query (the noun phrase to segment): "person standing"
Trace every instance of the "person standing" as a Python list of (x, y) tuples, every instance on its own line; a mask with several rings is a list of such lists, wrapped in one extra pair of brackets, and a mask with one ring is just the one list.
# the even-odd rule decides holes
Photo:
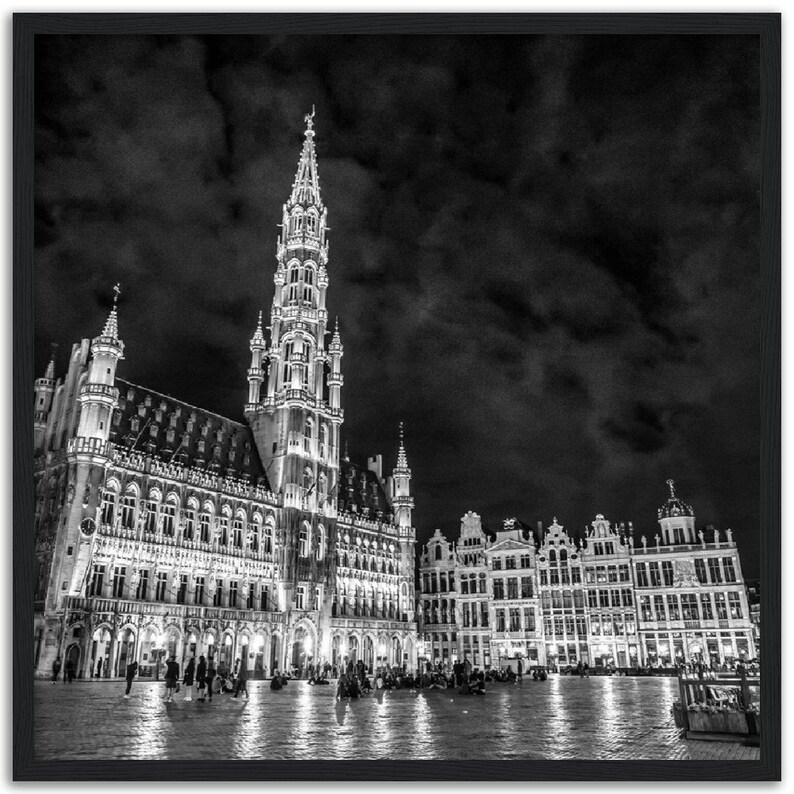
[(248, 675), (247, 666), (247, 654), (243, 651), (240, 661), (237, 673), (237, 679), (233, 698), (236, 699), (241, 692), (245, 692), (245, 699), (249, 700), (249, 694), (247, 688), (247, 679)]
[(199, 656), (199, 662), (196, 671), (197, 695), (197, 701), (204, 702), (205, 698), (207, 669), (207, 664), (203, 655)]
[(71, 684), (74, 678), (75, 674), (75, 666), (74, 661), (69, 657), (66, 662), (65, 668), (65, 672), (66, 680)]
[(216, 671), (212, 657), (210, 657), (207, 664), (206, 681), (206, 688), (208, 695), (209, 702), (213, 701), (212, 700), (213, 688), (216, 675)]
[(195, 673), (195, 658), (191, 657), (186, 666), (182, 683), (186, 689), (186, 694), (184, 698), (185, 701), (191, 701), (193, 689)]
[(516, 684), (520, 686), (524, 685), (523, 684), (523, 662), (520, 657), (517, 662), (517, 673)]
[(54, 661), (52, 667), (52, 682), (54, 685), (57, 681), (62, 665), (60, 655)]
[(134, 677), (137, 675), (138, 663), (135, 661), (126, 666), (126, 684), (125, 699), (129, 699), (132, 685)]
[(96, 677), (99, 678), (101, 677), (101, 674), (103, 662), (103, 659), (104, 658), (100, 657), (97, 663)]
[(179, 666), (175, 659), (175, 655), (172, 655), (167, 662), (165, 674), (166, 698), (166, 702), (173, 702), (173, 697), (176, 689), (179, 673)]

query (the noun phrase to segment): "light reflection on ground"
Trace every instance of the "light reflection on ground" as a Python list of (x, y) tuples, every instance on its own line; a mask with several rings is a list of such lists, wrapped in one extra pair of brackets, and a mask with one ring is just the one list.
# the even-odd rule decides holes
[[(123, 699), (124, 682), (77, 682), (71, 685), (35, 682), (34, 751), (39, 758), (286, 759), (486, 759), (509, 758), (542, 759), (676, 759), (724, 757), (725, 745), (684, 740), (674, 725), (669, 709), (677, 695), (676, 679), (608, 677), (551, 677), (545, 682), (525, 680), (522, 686), (491, 683), (485, 696), (461, 696), (454, 690), (376, 692), (360, 700), (335, 702), (335, 686), (313, 687), (294, 681), (281, 691), (271, 691), (267, 682), (249, 682), (250, 702), (216, 694), (212, 703), (185, 702), (181, 692), (173, 704), (163, 703), (163, 684), (135, 682), (132, 699)], [(758, 748), (737, 747), (735, 757), (758, 759)]]

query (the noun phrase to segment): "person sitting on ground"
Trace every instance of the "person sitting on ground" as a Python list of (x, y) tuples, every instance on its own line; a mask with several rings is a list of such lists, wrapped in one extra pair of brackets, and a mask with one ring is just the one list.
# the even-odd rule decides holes
[(471, 694), (471, 689), (468, 680), (464, 677), (462, 682), (458, 690), (459, 694), (463, 695), (467, 695)]
[(363, 682), (361, 686), (362, 693), (367, 694), (372, 691), (372, 686), (369, 679), (365, 674)]
[(277, 670), (273, 676), (270, 682), (270, 690), (281, 690), (283, 685), (282, 686), (282, 681), (281, 677)]

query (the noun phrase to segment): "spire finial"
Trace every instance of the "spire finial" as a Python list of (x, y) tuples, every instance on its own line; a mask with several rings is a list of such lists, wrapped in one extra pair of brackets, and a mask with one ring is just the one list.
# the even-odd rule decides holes
[(113, 286), (114, 295), (112, 307), (109, 315), (107, 319), (101, 335), (116, 340), (118, 339), (117, 308), (117, 304), (121, 289), (118, 283)]
[[(291, 194), (287, 207), (289, 213), (294, 206), (299, 204), (304, 206), (313, 205), (322, 217), (324, 208), (320, 196), (319, 180), (314, 143), (314, 107), (311, 113), (304, 117), (306, 125), (305, 137)], [(298, 226), (293, 230), (295, 233), (304, 231), (303, 226)], [(312, 236), (317, 236), (317, 229), (315, 229)]]
[(46, 368), (45, 377), (49, 379), (54, 379), (54, 373), (56, 352), (58, 347), (57, 343), (54, 342), (50, 344), (51, 350), (50, 359)]
[(262, 310), (260, 310), (258, 314), (258, 319), (257, 324), (254, 335), (250, 343), (253, 346), (259, 346), (264, 347), (265, 343), (262, 326)]
[(670, 492), (670, 498), (675, 498), (674, 480), (669, 478), (666, 482), (669, 488)]
[(407, 456), (404, 444), (404, 424), (401, 420), (399, 423), (399, 444), (397, 464), (397, 468), (405, 469), (408, 467)]
[(344, 460), (349, 462), (348, 442), (347, 438), (345, 441), (344, 450)]

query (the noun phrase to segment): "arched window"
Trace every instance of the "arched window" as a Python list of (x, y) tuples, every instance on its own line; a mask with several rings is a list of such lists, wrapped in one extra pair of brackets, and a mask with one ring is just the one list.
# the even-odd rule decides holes
[(304, 523), (301, 526), (299, 533), (299, 539), (298, 543), (299, 549), (299, 556), (305, 558), (309, 556), (309, 529), (308, 525)]
[(313, 269), (307, 267), (304, 272), (303, 301), (306, 302), (311, 303), (313, 299), (313, 291), (314, 273)]
[(273, 519), (269, 516), (265, 523), (263, 539), (263, 550), (265, 554), (272, 554), (273, 550), (274, 528), (275, 530)]
[(440, 544), (437, 544), (435, 548), (435, 560), (441, 560), (442, 558), (442, 550)]
[(303, 221), (303, 215), (301, 211), (296, 208), (293, 213), (290, 219), (290, 233), (294, 234), (298, 232), (302, 229)]
[(185, 540), (192, 541), (194, 538), (196, 522), (196, 515), (198, 508), (198, 503), (194, 497), (188, 500), (187, 507), (184, 512), (183, 531), (183, 536)]
[(322, 460), (326, 457), (328, 429), (326, 424), (322, 423), (320, 426), (319, 435), (319, 455)]
[(177, 498), (174, 494), (170, 494), (162, 508), (162, 531), (164, 536), (173, 537), (175, 533), (175, 519), (177, 507)]
[(323, 525), (319, 525), (318, 528), (316, 555), (316, 560), (322, 560), (324, 556), (325, 550), (325, 531)]
[(101, 516), (101, 523), (108, 525), (112, 525), (115, 517), (116, 502), (118, 494), (118, 485), (115, 481), (111, 481), (103, 491), (102, 495)]
[(242, 548), (243, 546), (244, 514), (238, 512), (235, 517), (232, 527), (232, 538), (233, 546), (237, 548)]
[(229, 540), (230, 510), (228, 507), (224, 507), (218, 523), (217, 539), (220, 544), (224, 546), (228, 544)]
[(249, 543), (251, 550), (255, 553), (259, 551), (259, 541), (261, 534), (261, 516), (255, 513), (251, 526), (249, 534)]
[(567, 553), (566, 549), (561, 549), (559, 558), (560, 560), (560, 565), (565, 566), (567, 566)]
[(304, 442), (304, 450), (306, 454), (311, 454), (311, 448), (314, 431), (314, 423), (311, 418), (307, 418), (305, 427)]
[(290, 271), (289, 276), (288, 299), (290, 301), (297, 300), (299, 292), (300, 271), (299, 267), (295, 266)]
[(307, 467), (304, 471), (303, 478), (303, 482), (304, 494), (308, 495), (309, 490), (312, 486), (313, 480), (311, 469)]
[(549, 564), (552, 565), (556, 565), (556, 553), (554, 549), (550, 549), (549, 552)]
[(317, 231), (318, 222), (318, 218), (315, 212), (311, 211), (305, 216), (306, 224), (306, 229), (307, 233), (312, 235), (316, 235)]
[(209, 543), (210, 541), (212, 517), (211, 513), (207, 510), (205, 505), (204, 512), (200, 513), (199, 522), (200, 541), (204, 543)]

